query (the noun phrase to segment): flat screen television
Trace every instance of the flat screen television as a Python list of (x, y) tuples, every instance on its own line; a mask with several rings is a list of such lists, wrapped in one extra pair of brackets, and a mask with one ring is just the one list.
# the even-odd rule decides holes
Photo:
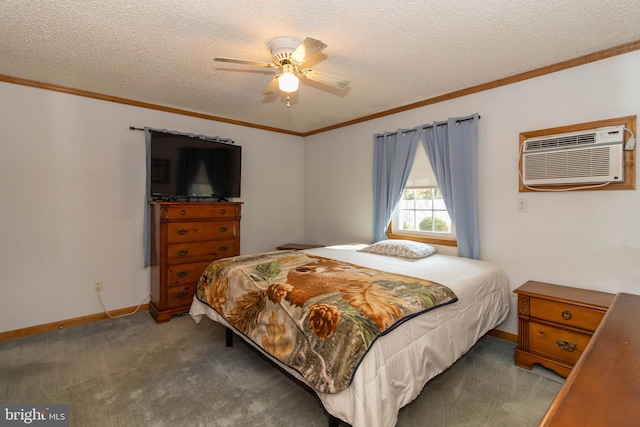
[(153, 200), (174, 200), (178, 201), (194, 199), (209, 199), (226, 200), (233, 197), (240, 197), (241, 181), (241, 165), (242, 147), (234, 144), (178, 134), (167, 133), (158, 131), (151, 131), (150, 150), (150, 194)]

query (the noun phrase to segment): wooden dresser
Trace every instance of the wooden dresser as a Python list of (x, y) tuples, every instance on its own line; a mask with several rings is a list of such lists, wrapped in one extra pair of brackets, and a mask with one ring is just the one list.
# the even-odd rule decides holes
[(518, 296), (518, 345), (514, 356), (516, 365), (530, 370), (535, 362), (554, 371), (560, 375), (566, 377), (578, 360), (615, 297), (613, 294), (550, 284), (530, 280), (514, 291)]
[(157, 323), (168, 321), (171, 316), (188, 312), (195, 292), (198, 280), (208, 264), (215, 259), (239, 255), (240, 251), (240, 233), (241, 203), (228, 202), (214, 203), (200, 203), (158, 202), (152, 204), (152, 252), (150, 313)]
[(586, 349), (560, 390), (540, 425), (544, 427), (600, 427), (604, 426), (627, 427), (640, 425), (640, 328), (640, 296), (620, 292), (615, 299)]

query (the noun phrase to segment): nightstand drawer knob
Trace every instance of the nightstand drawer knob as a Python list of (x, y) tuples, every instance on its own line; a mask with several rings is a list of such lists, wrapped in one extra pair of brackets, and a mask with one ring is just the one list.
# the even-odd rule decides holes
[(562, 312), (562, 315), (563, 319), (568, 320), (570, 320), (572, 317), (572, 313), (568, 310), (566, 310)]
[(219, 228), (219, 231), (224, 233), (225, 232), (229, 231), (228, 230), (228, 228), (229, 227), (223, 226)]
[(188, 233), (188, 229), (184, 228), (180, 228), (179, 230), (178, 228), (177, 234), (180, 235), (184, 235)]
[(182, 249), (177, 251), (177, 255), (181, 257), (184, 256), (188, 255), (189, 251), (185, 249)]
[(576, 344), (574, 344), (570, 342), (565, 340), (563, 341), (557, 340), (557, 344), (560, 349), (568, 352), (572, 352), (576, 350)]
[(178, 299), (179, 298), (186, 298), (188, 296), (188, 292), (184, 291), (177, 294)]
[(178, 277), (182, 277), (181, 278), (185, 277), (190, 273), (187, 271), (183, 271), (185, 270), (181, 271), (177, 273)]

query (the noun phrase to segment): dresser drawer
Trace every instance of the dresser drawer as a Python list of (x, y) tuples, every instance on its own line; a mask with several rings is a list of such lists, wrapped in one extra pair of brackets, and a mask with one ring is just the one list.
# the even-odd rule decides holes
[(208, 261), (189, 264), (181, 264), (169, 266), (167, 270), (168, 274), (167, 281), (167, 286), (171, 287), (198, 282), (202, 274), (210, 262)]
[(592, 332), (596, 329), (604, 316), (604, 312), (591, 309), (567, 303), (532, 297), (530, 301), (530, 317), (536, 318), (562, 325), (586, 330)]
[(529, 323), (529, 351), (552, 357), (563, 361), (572, 365), (576, 362), (584, 350), (592, 335), (567, 330), (537, 323), (533, 321)]
[(219, 221), (204, 221), (176, 222), (167, 224), (167, 243), (198, 241), (212, 240), (235, 239), (237, 232), (236, 221), (232, 220), (223, 220)]
[(193, 284), (180, 286), (178, 287), (172, 287), (167, 289), (167, 309), (176, 308), (190, 305), (192, 301), (195, 294), (196, 288), (196, 283)]
[(186, 205), (170, 206), (167, 207), (167, 215), (166, 219), (170, 220), (191, 219), (201, 219), (224, 218), (232, 218), (236, 217), (236, 209), (235, 205), (223, 206), (196, 206), (193, 204), (184, 204)]
[(169, 265), (189, 263), (204, 261), (210, 261), (221, 258), (238, 255), (238, 247), (239, 243), (235, 240), (223, 240), (219, 241), (210, 241), (167, 244), (167, 261)]

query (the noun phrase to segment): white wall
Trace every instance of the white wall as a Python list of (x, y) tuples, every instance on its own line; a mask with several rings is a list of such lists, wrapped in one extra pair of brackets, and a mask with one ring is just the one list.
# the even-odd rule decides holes
[(0, 332), (102, 312), (93, 284), (97, 280), (104, 280), (103, 298), (108, 309), (136, 306), (149, 294), (149, 271), (143, 267), (143, 221), (145, 173), (144, 132), (129, 130), (129, 126), (162, 128), (230, 138), (243, 147), (243, 177), (242, 188), (243, 216), (241, 228), (241, 252), (246, 253), (273, 250), (277, 245), (291, 241), (303, 241), (303, 204), (304, 152), (303, 138), (172, 114), (0, 82), (0, 197), (2, 220), (0, 224)]
[[(305, 138), (305, 237), (308, 242), (328, 244), (371, 241), (372, 232), (372, 134), (412, 127), (437, 120), (480, 113), (478, 182), (481, 253), (483, 259), (496, 263), (506, 270), (513, 290), (528, 279), (612, 292), (640, 293), (640, 194), (638, 190), (559, 193), (519, 193), (517, 168), (519, 132), (528, 131), (638, 114), (640, 109), (640, 50), (627, 54), (514, 84), (381, 118)], [(513, 333), (517, 332), (515, 297), (513, 295), (511, 315), (500, 329)], [(527, 199), (528, 213), (517, 213), (517, 199)]]

